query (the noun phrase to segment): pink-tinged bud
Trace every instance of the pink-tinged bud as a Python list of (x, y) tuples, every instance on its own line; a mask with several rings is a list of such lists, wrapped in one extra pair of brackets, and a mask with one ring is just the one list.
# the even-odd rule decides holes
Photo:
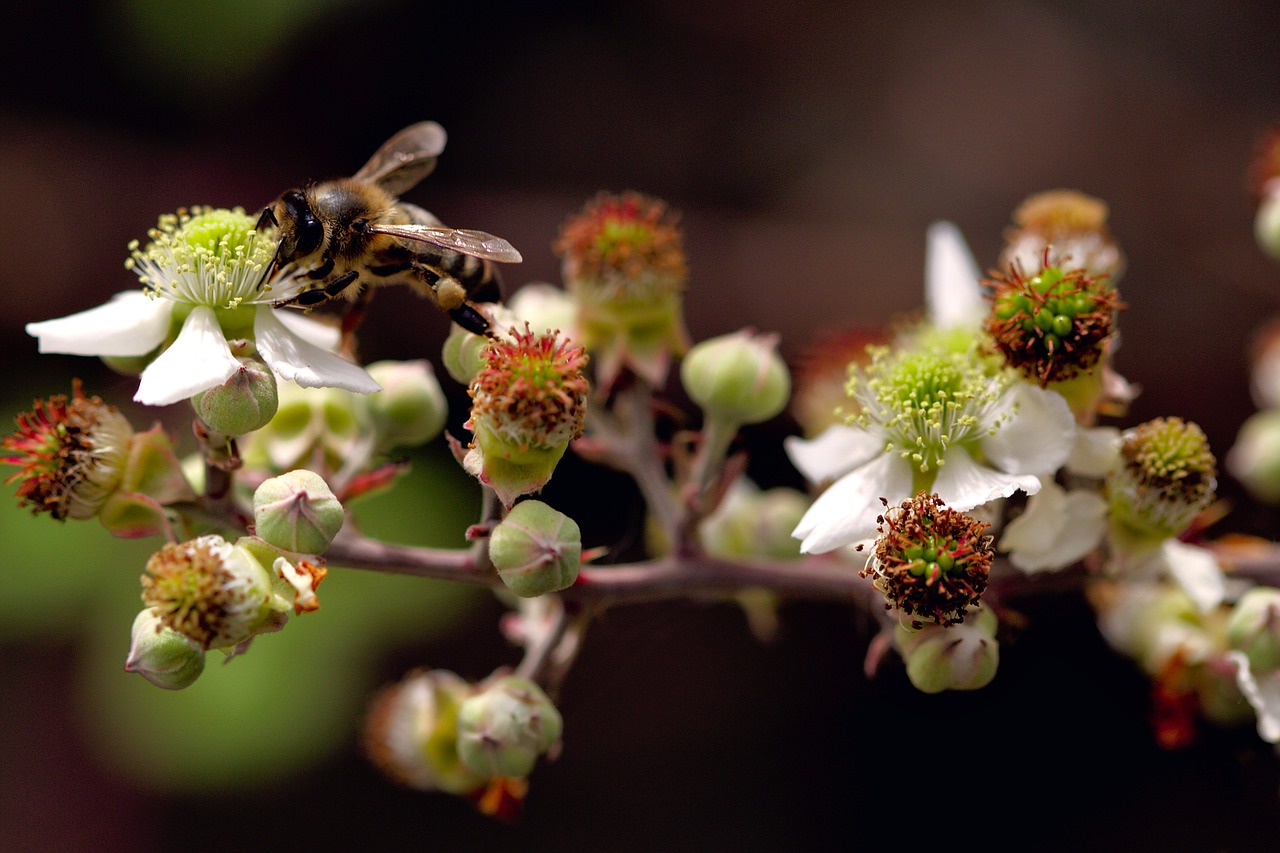
[(345, 520), (343, 507), (323, 478), (311, 471), (299, 469), (264, 481), (255, 491), (253, 501), (255, 533), (270, 545), (289, 552), (321, 555), (341, 529)]
[(579, 527), (571, 518), (540, 501), (526, 500), (517, 504), (492, 532), (489, 541), (489, 558), (507, 588), (520, 597), (529, 598), (566, 588), (576, 581), (581, 563), (581, 539)]

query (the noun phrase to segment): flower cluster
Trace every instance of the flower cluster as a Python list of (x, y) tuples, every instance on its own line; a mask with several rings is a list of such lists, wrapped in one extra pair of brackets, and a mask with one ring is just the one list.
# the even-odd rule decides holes
[[(278, 269), (288, 236), (237, 209), (194, 208), (163, 217), (127, 262), (141, 286), (89, 311), (27, 326), (42, 351), (95, 355), (140, 379), (135, 400), (155, 407), (190, 400), (190, 451), (160, 426), (137, 432), (123, 413), (81, 389), (35, 402), (0, 446), (20, 503), (64, 521), (96, 518), (116, 536), (161, 538), (145, 567), (125, 668), (170, 691), (192, 685), (215, 649), (232, 658), (320, 605), (317, 591), (331, 564), (454, 581), (490, 589), (507, 609), (498, 626), (521, 660), (469, 681), (445, 669), (416, 669), (378, 695), (367, 717), (365, 752), (386, 774), (408, 787), (457, 795), (499, 818), (517, 814), (537, 765), (558, 755), (565, 721), (555, 703), (593, 621), (617, 603), (681, 597), (740, 606), (757, 636), (775, 635), (784, 598), (816, 597), (864, 607), (881, 629), (868, 643), (866, 673), (891, 659), (921, 693), (978, 690), (997, 678), (1002, 640), (1022, 619), (1017, 602), (1051, 572), (1092, 605), (1103, 637), (1151, 680), (1160, 743), (1185, 744), (1200, 718), (1227, 725), (1253, 719), (1263, 740), (1280, 743), (1280, 594), (1272, 574), (1228, 576), (1223, 564), (1246, 562), (1230, 543), (1204, 541), (1215, 512), (1219, 467), (1203, 429), (1175, 415), (1122, 424), (1136, 389), (1114, 371), (1125, 257), (1107, 225), (1107, 205), (1078, 191), (1054, 190), (1025, 199), (986, 278), (956, 226), (938, 221), (925, 234), (924, 312), (885, 329), (833, 330), (798, 359), (794, 378), (777, 335), (746, 327), (692, 340), (684, 325), (684, 292), (691, 283), (679, 219), (663, 201), (634, 192), (599, 195), (563, 223), (553, 249), (562, 257), (562, 286), (534, 282), (478, 313), (459, 283), (461, 307), (439, 360), (469, 410), (458, 419), (470, 441), (448, 434), (448, 399), (428, 359), (360, 365), (336, 352), (364, 315), (352, 301), (340, 329), (294, 311), (296, 288), (317, 285), (339, 262), (319, 248), (314, 269), (294, 259)], [(481, 500), (460, 549), (392, 544), (368, 534), (359, 497), (392, 490), (417, 458), (407, 452), (442, 435)], [(568, 454), (631, 477), (636, 493), (609, 486), (598, 496), (603, 515), (641, 520), (622, 542), (593, 545), (599, 532), (556, 508), (549, 484)], [(1280, 413), (1255, 438), (1245, 430), (1225, 465), (1259, 494), (1280, 498)], [(776, 487), (748, 476), (751, 427), (779, 418), (791, 404), (784, 451), (809, 488)], [(498, 256), (475, 232), (456, 232), (436, 277), (486, 269)], [(390, 257), (424, 232), (442, 236), (425, 211), (403, 204), (376, 236)], [(1260, 183), (1259, 239), (1269, 251), (1280, 245), (1280, 194), (1273, 150)], [(1280, 410), (1280, 335), (1260, 344), (1254, 389), (1262, 404)], [(444, 134), (424, 124), (393, 138), (377, 157), (412, 143), (438, 154)], [(399, 514), (415, 520), (456, 497), (439, 492), (402, 502)]]

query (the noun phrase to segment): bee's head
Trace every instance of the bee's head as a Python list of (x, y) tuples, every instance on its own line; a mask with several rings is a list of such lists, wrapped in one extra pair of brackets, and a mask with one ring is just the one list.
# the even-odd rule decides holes
[(263, 210), (256, 227), (261, 230), (268, 226), (275, 226), (278, 238), (277, 248), (271, 262), (264, 271), (259, 286), (263, 285), (275, 271), (295, 262), (303, 260), (319, 251), (324, 239), (324, 227), (315, 214), (304, 192), (291, 189)]
[(306, 258), (320, 250), (324, 237), (324, 227), (313, 211), (304, 192), (297, 190), (290, 190), (279, 197), (269, 209), (277, 225), (279, 240), (276, 256), (276, 262), (280, 267)]

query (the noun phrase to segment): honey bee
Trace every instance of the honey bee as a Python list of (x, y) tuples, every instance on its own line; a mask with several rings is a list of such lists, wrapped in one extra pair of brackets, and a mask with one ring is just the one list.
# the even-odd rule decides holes
[(478, 334), (490, 334), (489, 320), (472, 304), (501, 300), (500, 278), (493, 262), (520, 263), (522, 255), (504, 239), (480, 231), (448, 228), (426, 210), (397, 198), (432, 171), (447, 139), (443, 127), (430, 121), (410, 125), (387, 140), (355, 175), (288, 190), (263, 210), (256, 228), (276, 227), (279, 239), (273, 258), (263, 275), (261, 287), (277, 272), (281, 277), (303, 282), (303, 289), (273, 305), (310, 308), (340, 297), (355, 303), (344, 318), (344, 332), (353, 330), (363, 307), (375, 286), (405, 284), (424, 296), (429, 296), (462, 327)]

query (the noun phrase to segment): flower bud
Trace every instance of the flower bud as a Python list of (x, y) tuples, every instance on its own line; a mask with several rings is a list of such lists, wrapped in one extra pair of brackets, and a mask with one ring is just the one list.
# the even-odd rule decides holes
[(1120, 462), (1108, 476), (1106, 482), (1112, 519), (1126, 534), (1149, 540), (1159, 540), (1180, 534), (1213, 499), (1216, 488), (1216, 462), (1204, 433), (1197, 425), (1177, 418), (1157, 418), (1125, 432), (1122, 437)]
[(271, 576), (249, 549), (226, 542), (221, 536), (207, 535), (182, 543), (166, 543), (148, 562), (142, 580), (144, 604), (153, 611), (162, 624), (188, 637), (205, 650), (237, 646), (268, 626), (276, 605)]
[(1280, 503), (1280, 409), (1255, 412), (1242, 424), (1235, 443), (1228, 452), (1225, 462), (1228, 471), (1257, 499), (1266, 503)]
[(578, 301), (577, 334), (596, 360), (598, 380), (603, 387), (610, 388), (624, 367), (657, 386), (665, 380), (671, 357), (683, 353), (689, 346), (683, 320), (683, 294), (687, 281), (687, 267), (677, 217), (659, 200), (632, 192), (619, 195), (602, 194), (563, 225), (554, 249), (563, 257), (563, 277), (567, 288)]
[(276, 378), (266, 365), (255, 359), (241, 357), (237, 359), (241, 366), (225, 382), (195, 396), (191, 400), (195, 412), (210, 429), (227, 436), (236, 437), (258, 430), (270, 422), (277, 412), (278, 398)]
[[(456, 381), (468, 387), (479, 372), (488, 364), (484, 353), (490, 338), (469, 331), (454, 323), (451, 327), (442, 348), (442, 363), (447, 373)], [(516, 327), (518, 323), (517, 316), (507, 305), (488, 306), (495, 334), (501, 334), (508, 329)]]
[(582, 348), (561, 340), (555, 334), (534, 335), (527, 325), (522, 333), (513, 329), (509, 334), (491, 339), (485, 350), (486, 365), (477, 375), (468, 391), (473, 401), (470, 419), (465, 426), (474, 433), (474, 441), (464, 461), (465, 469), (492, 488), (506, 507), (512, 505), (517, 497), (537, 491), (547, 482), (571, 441), (582, 434), (588, 384), (583, 372), (588, 359)]
[(1260, 201), (1254, 220), (1254, 234), (1259, 248), (1274, 260), (1280, 260), (1280, 181), (1273, 181), (1273, 185)]
[(538, 757), (553, 747), (560, 739), (563, 725), (561, 715), (543, 691), (529, 679), (509, 676), (490, 684), (484, 691), (465, 700), (458, 711), (458, 754), (464, 764), (472, 770), (491, 776), (526, 777), (532, 770)]
[(945, 506), (938, 496), (923, 492), (888, 509), (879, 519), (879, 534), (861, 575), (874, 578), (873, 584), (886, 596), (886, 609), (896, 608), (912, 620), (911, 625), (919, 630), (928, 622), (946, 626), (962, 622), (985, 590), (994, 548), (988, 525)]
[(400, 682), (385, 689), (375, 700), (368, 714), (363, 741), (366, 754), (377, 767), (401, 784), (423, 791), (438, 790), (453, 794), (467, 794), (481, 789), (486, 783), (486, 774), (470, 769), (458, 758), (457, 719), (459, 707), (472, 688), (454, 673), (443, 670), (413, 672)]
[(194, 640), (165, 626), (157, 615), (150, 608), (140, 611), (132, 625), (132, 641), (124, 669), (128, 672), (136, 672), (153, 684), (164, 689), (179, 690), (189, 686), (202, 674), (205, 664), (205, 651)]
[(581, 562), (581, 540), (579, 527), (572, 519), (544, 503), (534, 500), (526, 500), (517, 504), (492, 532), (489, 541), (489, 556), (505, 585), (518, 596), (530, 598), (568, 587), (576, 580)]
[(1269, 672), (1280, 669), (1280, 589), (1258, 586), (1245, 593), (1235, 605), (1226, 627), (1227, 641), (1231, 648), (1243, 652), (1248, 658), (1251, 669), (1258, 672)]
[(254, 492), (253, 503), (256, 535), (277, 548), (297, 553), (320, 554), (325, 550), (340, 530), (345, 520), (344, 509), (322, 477), (306, 469), (298, 469), (264, 481)]
[(513, 294), (506, 304), (514, 316), (536, 330), (558, 330), (571, 339), (579, 339), (581, 334), (577, 331), (578, 303), (567, 291), (547, 283), (531, 283), (524, 285)]
[(790, 377), (785, 364), (777, 352), (777, 335), (757, 335), (747, 329), (699, 342), (687, 354), (681, 366), (681, 380), (691, 399), (699, 405), (709, 417), (731, 424), (749, 424), (767, 420), (782, 411), (790, 397)]
[(378, 447), (382, 450), (398, 447), (413, 447), (422, 445), (438, 436), (444, 428), (448, 412), (445, 395), (430, 363), (424, 360), (403, 362), (385, 361), (369, 364), (365, 370), (383, 387), (381, 391), (366, 398), (368, 409), (378, 436)]
[(65, 395), (53, 395), (47, 402), (36, 399), (32, 411), (16, 416), (17, 431), (0, 442), (0, 462), (21, 467), (6, 482), (21, 481), (17, 492), (18, 504), (31, 507), (34, 513), (47, 512), (55, 519), (83, 519), (95, 516), (121, 483), (134, 433), (127, 419), (113, 406), (106, 405), (99, 397), (85, 397), (77, 380), (70, 398)]
[(963, 625), (947, 627), (940, 625), (927, 625), (917, 631), (900, 623), (895, 632), (895, 642), (906, 662), (908, 678), (915, 687), (924, 693), (936, 693), (946, 690), (971, 690), (983, 688), (994, 678), (998, 666), (999, 646), (995, 638), (999, 622), (989, 609), (974, 608)]
[(794, 559), (800, 556), (799, 543), (791, 534), (809, 506), (810, 500), (802, 493), (793, 489), (780, 487), (763, 491), (745, 479), (739, 479), (730, 489), (714, 512), (703, 520), (699, 528), (701, 541), (709, 553), (725, 557), (766, 557), (776, 559)]
[(318, 470), (327, 475), (340, 471), (360, 471), (373, 454), (375, 433), (367, 407), (368, 396), (334, 388), (302, 388), (291, 382), (282, 382), (279, 387), (279, 406), (276, 416), (263, 428), (247, 435), (240, 443), (240, 451), (246, 468), (276, 473), (302, 468)]

